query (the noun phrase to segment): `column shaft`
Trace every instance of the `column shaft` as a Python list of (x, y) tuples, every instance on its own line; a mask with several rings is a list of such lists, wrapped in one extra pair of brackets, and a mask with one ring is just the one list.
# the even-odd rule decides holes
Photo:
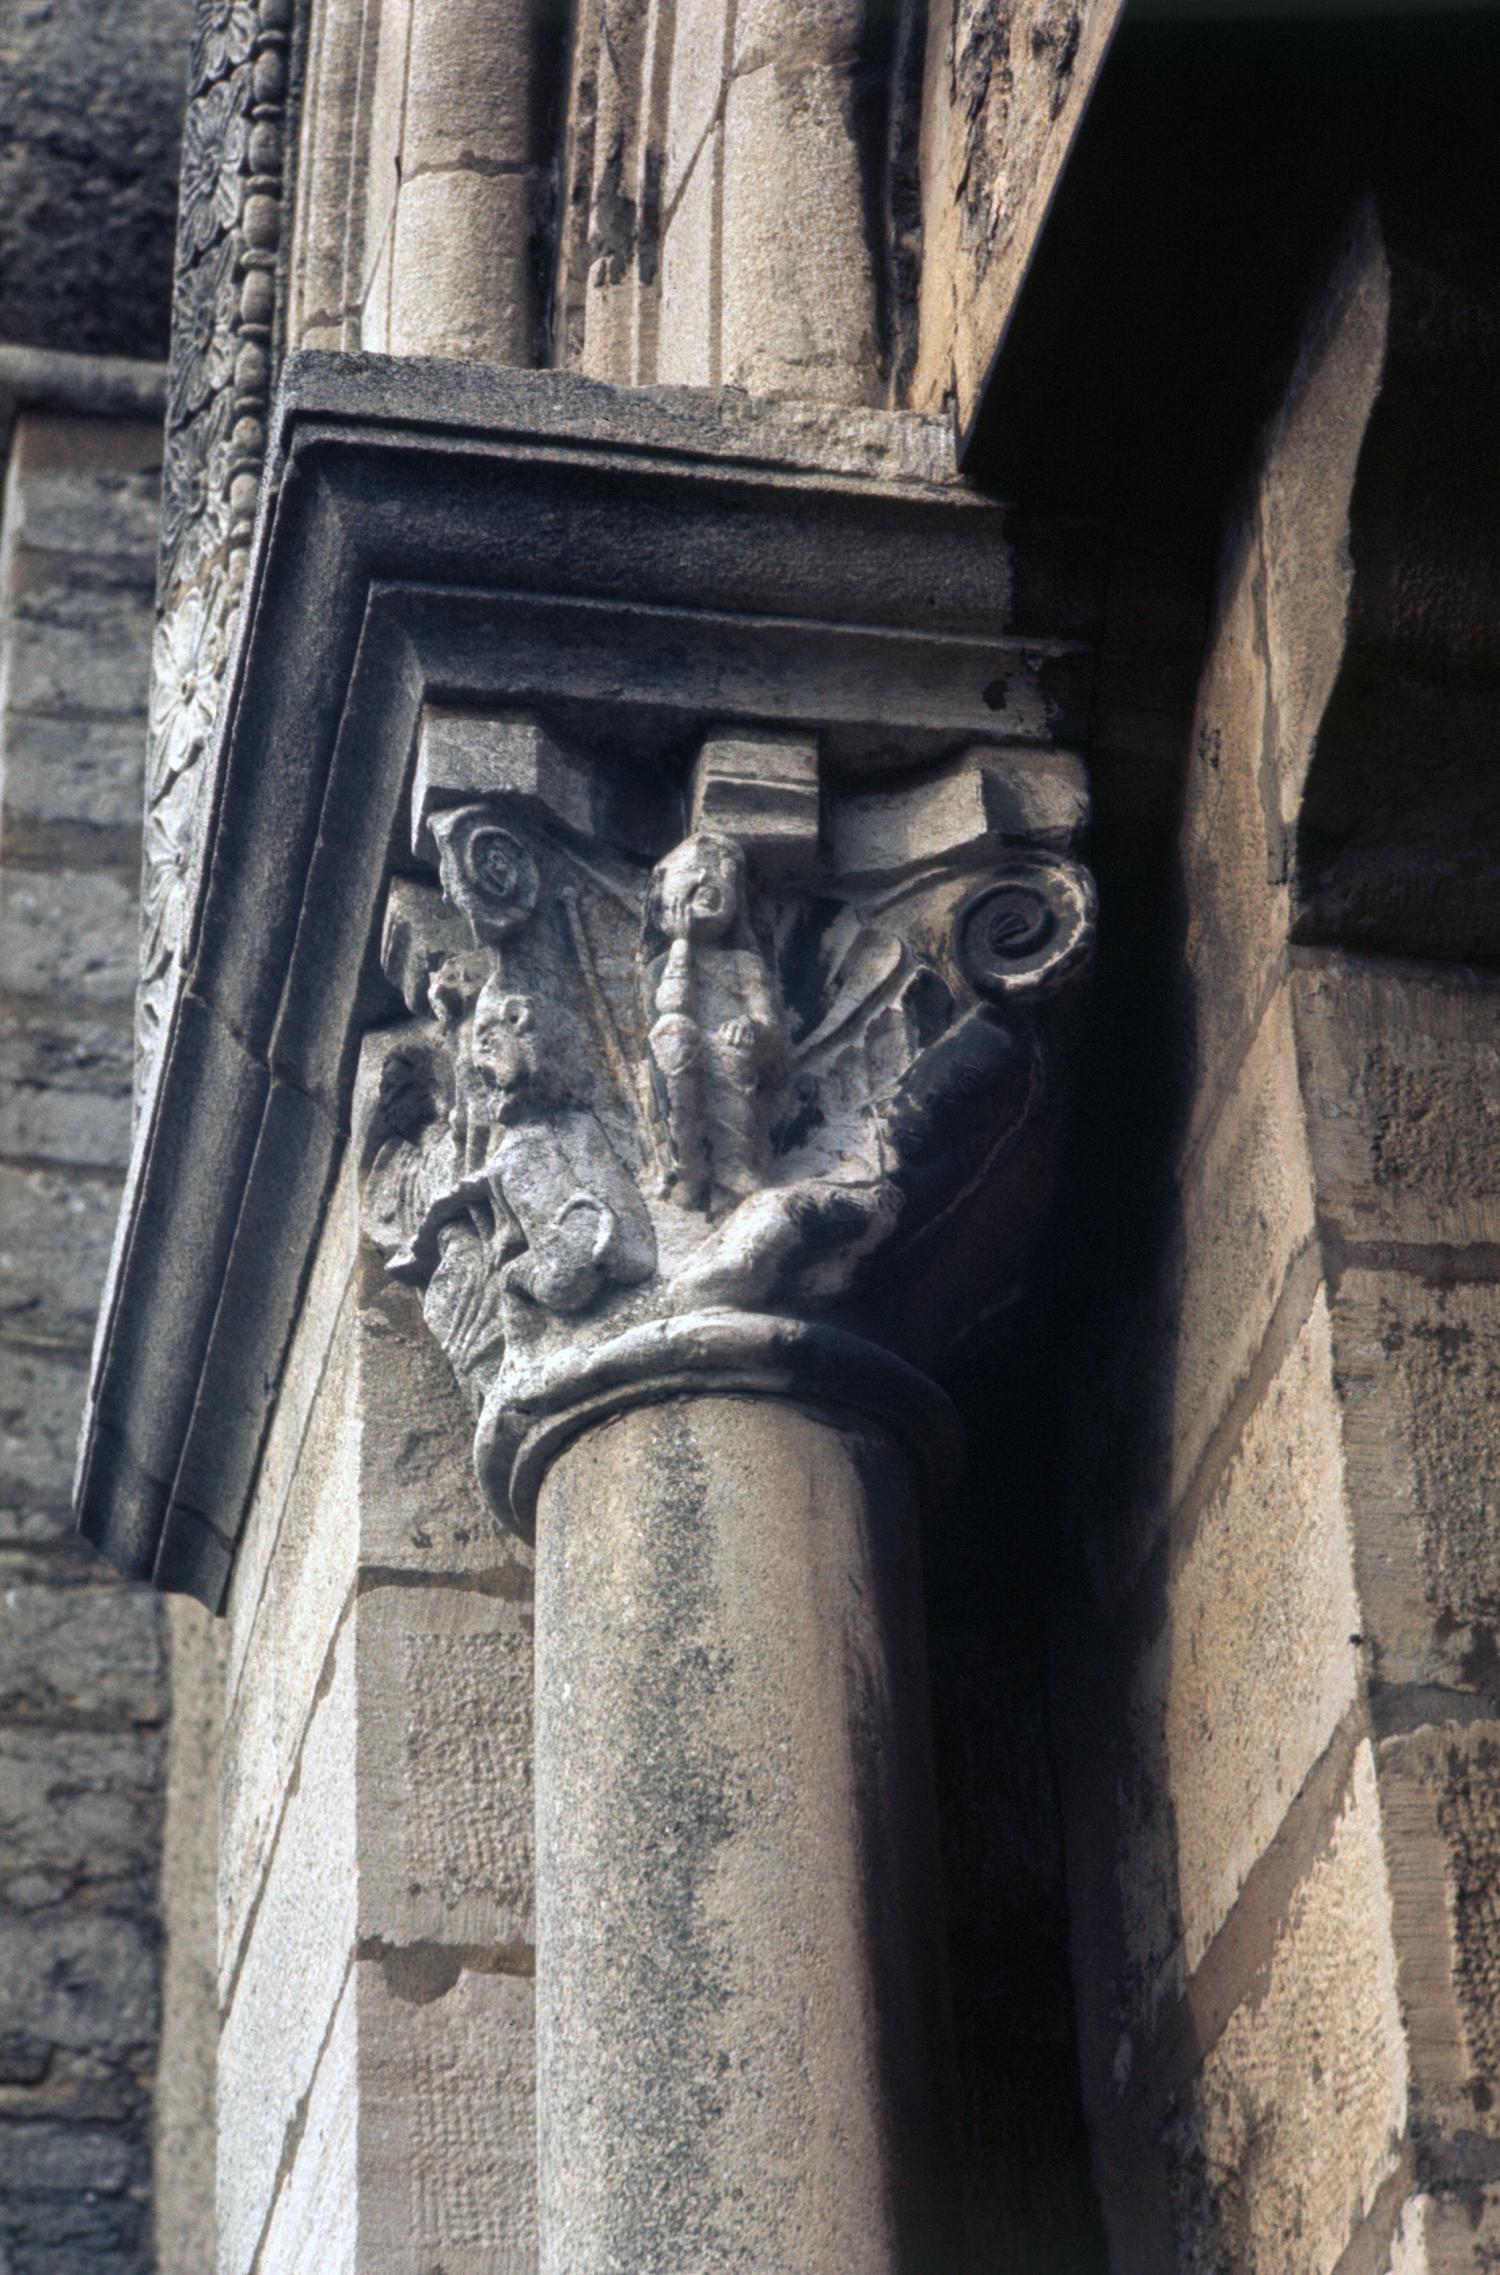
[(927, 2206), (942, 2014), (920, 1584), (912, 1484), (905, 1459), (882, 1433), (767, 1398), (715, 1395), (638, 1408), (592, 1430), (558, 1456), (541, 1490), (538, 1531), (538, 1934), (542, 2275), (694, 2275), (753, 2268), (756, 2275), (894, 2275), (935, 2265)]

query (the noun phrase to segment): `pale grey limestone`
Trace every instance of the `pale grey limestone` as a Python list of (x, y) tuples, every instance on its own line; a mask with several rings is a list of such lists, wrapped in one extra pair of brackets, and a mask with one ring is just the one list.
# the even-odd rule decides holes
[(184, 66), (191, 16), (190, 0), (153, 0), (100, 10), (91, 0), (54, 0), (51, 6), (10, 10), (0, 31), (0, 209), (0, 339), (41, 344), (45, 348), (140, 358), (164, 353)]
[[(235, 2275), (257, 2250), (262, 2270), (353, 2268), (419, 2275), (436, 2262), (460, 2275), (530, 2274), (536, 2250), (532, 2152), (530, 1630), (528, 1557), (483, 1508), (469, 1455), (466, 1416), (451, 1374), (404, 1291), (379, 1282), (368, 1257), (356, 1263), (354, 1178), (348, 1174), (332, 1195), (228, 1601), (229, 1711), (224, 1730), (220, 1883), (222, 1985), (226, 2004), (223, 2210), (232, 2227)], [(327, 1883), (330, 1839), (342, 1857), (337, 1890)], [(321, 2021), (294, 2007), (301, 1984)]]
[(129, 993), (159, 444), (137, 414), (150, 403), (147, 375), (61, 355), (0, 353), (0, 419), (10, 442), (0, 548), (0, 1491), (12, 1505), (0, 1527), (0, 2103), (0, 2262), (32, 2275), (86, 2265), (104, 2275), (138, 2275), (149, 2253), (150, 2076), (155, 2065), (160, 1951), (157, 1899), (166, 1685), (157, 1602), (121, 1587), (63, 1535), (69, 1459), (86, 1387), (86, 1358), (128, 1144)]
[[(160, 495), (159, 466), (123, 464), (117, 438), (108, 431), (78, 433), (76, 421), (72, 464), (68, 463), (66, 430), (53, 427), (39, 465), (16, 486), (8, 540), (34, 553), (72, 556), (76, 589), (85, 597), (95, 583), (124, 590), (151, 586), (158, 529)], [(5, 386), (6, 362), (0, 357), (0, 390)], [(134, 456), (146, 455), (138, 443)]]
[(81, 1006), (127, 1004), (133, 995), (136, 964), (137, 902), (132, 883), (108, 873), (8, 869), (0, 879), (0, 957), (11, 993), (18, 997), (69, 998)]
[[(297, 1288), (347, 1112), (349, 1016), (363, 986), (377, 891), (427, 674), (450, 706), (506, 712), (508, 675), (522, 669), (547, 702), (610, 697), (628, 656), (649, 699), (710, 729), (727, 716), (821, 723), (840, 768), (934, 756), (987, 735), (1020, 735), (1041, 750), (1083, 724), (1091, 664), (1079, 642), (1007, 616), (1013, 586), (1005, 512), (954, 489), (942, 427), (869, 412), (651, 389), (632, 397), (561, 373), (504, 373), (471, 364), (299, 355), (287, 365), (270, 474), (273, 490), (237, 708), (218, 757), (215, 858), (197, 870), (198, 906), (180, 939), (162, 1074), (143, 1117), (129, 1216), (157, 1237), (123, 1240), (100, 1331), (99, 1382), (79, 1481), (85, 1528), (134, 1572), (153, 1564), (165, 1531), (181, 1531), (161, 1573), (218, 1599), (286, 1350)], [(356, 667), (359, 761), (308, 694)], [(456, 617), (433, 600), (431, 576), (465, 581), (505, 636), (483, 638), (468, 603)], [(367, 538), (395, 575), (369, 594)], [(670, 798), (662, 790), (648, 819), (659, 851)], [(288, 472), (309, 451), (323, 470), (311, 487)], [(393, 451), (413, 477), (394, 508)], [(554, 510), (557, 465), (568, 468), (563, 513)], [(545, 498), (534, 470), (539, 446), (548, 455)], [(264, 1074), (274, 1029), (279, 1083)], [(157, 1284), (175, 1290), (166, 1310), (150, 1302)]]
[(542, 2275), (664, 2275), (752, 2266), (766, 2275), (879, 2275), (938, 2263), (932, 2134), (942, 2123), (942, 2008), (935, 1958), (935, 1839), (929, 1784), (914, 1517), (904, 1462), (879, 1432), (846, 1430), (799, 1411), (795, 1400), (702, 1396), (637, 1410), (586, 1434), (556, 1459), (543, 1486), (538, 1521), (538, 1934)]
[(125, 1170), (130, 1142), (131, 1051), (128, 1033), (106, 1015), (90, 1015), (41, 1003), (28, 1009), (0, 1007), (0, 1152), (10, 1158), (74, 1162), (83, 1167)]
[(140, 823), (141, 766), (144, 734), (144, 720), (136, 713), (103, 719), (79, 719), (13, 712), (7, 720), (5, 806), (13, 831), (18, 823), (73, 824), (88, 832), (108, 828), (138, 832)]
[(122, 1596), (101, 1576), (91, 1585), (68, 1585), (60, 1572), (55, 1581), (9, 1577), (0, 1599), (0, 1634), (5, 1642), (0, 1668), (0, 1710), (17, 1718), (75, 1715), (147, 1725), (165, 1718), (167, 1696), (159, 1630), (159, 1608), (146, 1596)]
[(4, 1370), (0, 1378), (0, 1499), (66, 1507), (74, 1462), (77, 1421), (86, 1387), (87, 1364), (85, 1354), (18, 1342), (0, 1346)]
[(760, 871), (809, 870), (816, 861), (820, 830), (819, 755), (816, 737), (795, 733), (747, 735), (724, 732), (705, 738), (693, 771), (688, 819), (691, 832), (720, 832), (733, 839)]
[[(435, 849), (443, 900), (398, 880), (384, 925), (388, 977), (403, 990), (411, 1020), (371, 1038), (355, 1124), (366, 1175), (364, 1226), (395, 1279), (420, 1291), (424, 1313), (478, 1419), (475, 1456), (490, 1505), (528, 1531), (537, 1482), (569, 1420), (689, 1377), (798, 1382), (798, 1359), (817, 1367), (815, 1322), (850, 1319), (911, 1350), (899, 1275), (876, 1270), (885, 1254), (921, 1243), (923, 1214), (972, 1219), (990, 1157), (1031, 1106), (1035, 1041), (1014, 1010), (1076, 978), (1092, 948), (1093, 887), (1085, 871), (1026, 838), (1028, 819), (1063, 846), (1088, 813), (1077, 761), (1055, 760), (1029, 795), (1023, 763), (973, 751), (951, 765), (899, 776), (897, 826), (881, 838), (862, 798), (856, 881), (817, 861), (821, 804), (837, 845), (842, 794), (819, 788), (819, 737), (713, 731), (699, 745), (688, 795), (701, 820), (652, 864), (590, 816), (610, 798), (607, 773), (590, 798), (582, 765), (531, 719), (439, 715), (420, 739), (410, 841)], [(865, 1391), (894, 1395), (894, 1370), (873, 1358)], [(851, 1355), (840, 1393), (859, 1405), (862, 1365)], [(987, 827), (973, 828), (974, 783)]]
[(0, 1331), (24, 1334), (53, 1342), (81, 1344), (89, 1338), (117, 1218), (118, 1186), (114, 1176), (90, 1177), (79, 1171), (16, 1165), (0, 1159)]
[(353, 1644), (346, 1632), (335, 1654), (328, 1683), (300, 1749), (299, 1770), (248, 1936), (238, 1949), (221, 1945), (222, 2024), (217, 2071), (219, 2269), (222, 2275), (248, 2275), (275, 2204), (288, 2137), (313, 2081), (352, 1953), (357, 1915)]
[(219, 2023), (216, 1979), (219, 1749), (223, 1715), (224, 1628), (192, 1599), (174, 1598), (167, 1603), (166, 1631), (171, 1715), (165, 1766), (159, 1895), (163, 1934), (160, 2046), (153, 2091), (153, 2236), (156, 2275), (207, 2275), (214, 2265), (216, 2219), (214, 2102)]

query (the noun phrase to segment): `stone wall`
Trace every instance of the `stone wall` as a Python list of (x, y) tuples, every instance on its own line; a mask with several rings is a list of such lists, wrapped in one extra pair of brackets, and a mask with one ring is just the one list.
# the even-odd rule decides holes
[(358, 1251), (352, 1178), (335, 1195), (309, 1286), (228, 1602), (219, 1965), (220, 2270), (229, 2275), (360, 2269), (360, 2275), (522, 2275), (536, 2263), (534, 2209), (529, 1557), (484, 1508), (473, 1474), (466, 1409), (412, 1297)]
[(70, 1533), (70, 1480), (93, 1321), (128, 1143), (140, 802), (160, 451), (153, 423), (21, 413), (12, 438), (0, 533), (0, 1438), (0, 2261), (16, 2275), (62, 2275), (82, 2265), (132, 2275), (150, 2266), (151, 2095), (159, 2000), (157, 1894), (167, 1690), (159, 1599), (117, 1582)]
[(192, 0), (46, 0), (46, 4), (8, 6), (0, 23), (0, 340), (94, 354), (159, 357), (167, 347), (171, 241)]
[(1180, 2267), (1315, 2274), (1475, 2268), (1489, 2251), (1494, 1953), (1489, 1884), (1495, 1753), (1486, 1548), (1495, 1463), (1484, 1399), (1491, 1375), (1495, 990), (1487, 973), (1294, 943), (1300, 923), (1295, 842), (1311, 763), (1355, 668), (1368, 669), (1393, 526), (1366, 540), (1371, 493), (1389, 498), (1390, 429), (1374, 414), (1405, 338), (1386, 228), (1370, 200), (1354, 211), (1226, 542), (1192, 732), (1176, 877), (1176, 990), (1160, 998), (1178, 1118), (1160, 1137), (1171, 1176), (1142, 1196), (1120, 1281), (1100, 1311), (1076, 1481), (1083, 1581), (1058, 1661), (1085, 2084), (1115, 2269), (1155, 2268), (1170, 2234)]

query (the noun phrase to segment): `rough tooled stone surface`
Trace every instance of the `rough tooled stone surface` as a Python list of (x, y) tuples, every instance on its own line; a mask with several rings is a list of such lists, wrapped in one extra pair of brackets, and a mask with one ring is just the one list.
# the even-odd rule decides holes
[[(0, 1348), (0, 2014), (0, 2264), (9, 2274), (200, 2275), (204, 2265), (152, 2256), (151, 2129), (159, 2002), (158, 1874), (167, 1691), (158, 1600), (114, 1581), (67, 1531), (67, 1499), (93, 1321), (128, 1138), (128, 1023), (158, 446), (145, 422), (21, 414), (12, 434), (0, 542)], [(25, 38), (84, 41), (82, 9), (28, 7), (7, 11), (0, 33), (0, 106), (27, 98), (7, 69)], [(104, 47), (144, 10), (104, 7), (88, 18)], [(10, 264), (11, 211), (0, 217), (0, 299), (25, 281)], [(5, 206), (16, 141), (0, 130), (0, 206)], [(108, 162), (108, 104), (99, 123)], [(45, 105), (26, 130), (46, 131)]]
[(21, 0), (0, 18), (0, 339), (86, 352), (157, 356), (165, 354), (177, 165), (192, 0)]

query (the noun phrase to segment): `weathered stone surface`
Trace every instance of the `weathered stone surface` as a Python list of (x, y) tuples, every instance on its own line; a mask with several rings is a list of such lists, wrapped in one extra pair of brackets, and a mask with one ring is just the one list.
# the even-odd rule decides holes
[(224, 1627), (193, 1600), (173, 1595), (165, 1604), (171, 1707), (165, 1750), (165, 1818), (161, 1829), (159, 1889), (163, 1936), (160, 2047), (153, 2087), (153, 2236), (157, 2275), (208, 2275), (215, 2263), (215, 2077), (219, 2029), (217, 1985), (218, 1780), (223, 1707)]
[(1175, 1505), (1260, 1348), (1291, 1264), (1313, 1232), (1312, 1195), (1288, 1001), (1284, 990), (1272, 1000), (1218, 1116), (1204, 1134), (1182, 1180), (1180, 1259), (1174, 1269), (1169, 1308), (1160, 1322), (1164, 1348), (1171, 1353), (1174, 1382), (1168, 1496)]
[[(397, 189), (384, 330), (376, 334), (367, 308), (362, 340), (397, 352), (448, 355), (522, 366), (534, 361), (538, 295), (534, 237), (541, 216), (545, 155), (538, 115), (543, 98), (536, 11), (531, 0), (459, 0), (440, 11), (411, 10), (399, 86), (399, 139), (395, 151)], [(379, 203), (384, 185), (371, 177), (354, 183), (355, 200)]]
[(9, 2030), (22, 2038), (88, 2055), (126, 2055), (133, 2063), (150, 2062), (157, 2020), (157, 1973), (155, 1924), (145, 1919), (69, 1910), (25, 1915), (0, 1909), (0, 1991)]
[(1142, 2020), (1193, 1973), (1356, 1693), (1358, 1615), (1354, 1595), (1326, 1309), (1321, 1300), (1269, 1386), (1204, 1506), (1172, 1544), (1169, 1604), (1161, 1636), (1139, 1662), (1133, 1680), (1120, 1885)]
[(1494, 2138), (1500, 2131), (1500, 1811), (1500, 1723), (1433, 1723), (1382, 1742), (1377, 1757), (1401, 1995), (1410, 2055), (1414, 2121), (1426, 2137), (1462, 2142)]
[(48, 2193), (115, 2195), (144, 2177), (139, 2147), (129, 2138), (105, 2129), (47, 2123), (21, 2124), (0, 2120), (0, 2190)]
[(44, 1004), (27, 1011), (0, 1007), (0, 1152), (13, 1158), (40, 1158), (94, 1167), (123, 1169), (129, 1152), (131, 1074), (129, 1034), (121, 1021)]
[(1500, 991), (1490, 974), (1304, 949), (1293, 975), (1293, 998), (1320, 1212), (1344, 1240), (1465, 1243), (1500, 1239)]
[(470, 1442), (472, 1423), (452, 1371), (428, 1330), (413, 1291), (389, 1285), (368, 1289), (359, 1315), (361, 1400), (360, 1515), (362, 1555), (372, 1564), (390, 1572), (447, 1579), (464, 1574), (516, 1601), (530, 1590), (531, 1550), (487, 1508), (474, 1471)]
[(725, 733), (706, 737), (692, 775), (689, 828), (717, 830), (736, 838), (749, 858), (768, 871), (810, 869), (816, 861), (820, 824), (819, 757), (816, 738), (792, 733), (754, 736)]
[(896, 784), (842, 800), (831, 816), (830, 865), (841, 875), (899, 874), (939, 855), (996, 853), (1007, 840), (1064, 848), (1087, 823), (1089, 804), (1087, 777), (1080, 760), (1064, 752), (1040, 753), (1037, 765), (1011, 765), (1000, 750), (978, 745), (916, 787)]
[(0, 1467), (11, 1506), (0, 1534), (0, 1980), (0, 2261), (28, 2275), (65, 2275), (83, 2263), (105, 2275), (142, 2275), (149, 2251), (149, 2081), (155, 2058), (162, 1733), (167, 1701), (157, 1602), (119, 1587), (61, 1529), (84, 1386), (84, 1358), (113, 1231), (115, 1178), (128, 1144), (128, 1032), (106, 1005), (129, 996), (145, 661), (149, 643), (158, 436), (142, 421), (22, 413), (14, 425), (0, 533), (0, 983), (9, 998), (0, 1016)]
[(399, 195), (399, 225), (393, 241), (386, 337), (377, 343), (391, 352), (527, 363), (537, 294), (529, 242), (536, 195), (526, 173), (475, 168), (426, 172), (405, 183)]
[(152, 1908), (161, 1805), (162, 1749), (159, 1735), (143, 1731), (104, 1732), (11, 1724), (0, 1733), (0, 1904), (18, 1902), (17, 1879), (27, 1882), (19, 1897), (37, 1894), (33, 1881), (50, 1889), (49, 1902), (83, 1897), (89, 1904), (116, 1908), (136, 1903), (144, 1913)]
[(0, 960), (10, 992), (19, 996), (69, 1000), (85, 1005), (126, 1004), (133, 995), (137, 956), (138, 913), (134, 886), (112, 874), (76, 870), (30, 871), (13, 868), (0, 875)]
[(1383, 1683), (1434, 1685), (1494, 1698), (1500, 1690), (1496, 1656), (1500, 1617), (1500, 1545), (1494, 1520), (1500, 1497), (1500, 1291), (1494, 1284), (1432, 1284), (1415, 1275), (1350, 1269), (1339, 1282), (1333, 1317), (1351, 1504), (1358, 1513), (1355, 1552), (1373, 1671)]
[(1261, 445), (1249, 497), (1228, 533), (1191, 737), (1181, 842), (1187, 913), (1185, 956), (1192, 983), (1196, 1094), (1190, 1121), (1195, 1130), (1214, 1110), (1284, 959), (1291, 910), (1289, 842), (1318, 730), (1343, 657), (1351, 577), (1347, 548), (1349, 506), (1360, 447), (1383, 370), (1390, 285), (1384, 251), (1371, 216), (1363, 213), (1308, 318), (1295, 372)]
[(129, 4), (102, 12), (88, 0), (56, 0), (50, 6), (9, 11), (0, 39), (0, 277), (0, 337), (76, 350), (150, 356), (165, 352), (183, 74), (191, 15), (189, 0)]
[(27, 555), (70, 555), (80, 585), (95, 577), (119, 585), (151, 585), (157, 546), (160, 504), (161, 435), (155, 422), (31, 413), (20, 420), (12, 448), (12, 489), (7, 538)]
[(533, 1664), (530, 1608), (453, 1584), (442, 1588), (389, 1584), (368, 1589), (356, 1610), (361, 1804), (360, 1933), (396, 1945), (431, 1943), (504, 1948), (528, 1960), (533, 1937), (533, 1811), (531, 1761)]
[(932, 2197), (936, 2086), (930, 1819), (914, 1563), (902, 1465), (879, 1435), (814, 1420), (783, 1399), (693, 1398), (622, 1414), (562, 1451), (545, 1480), (538, 1523), (538, 2020), (541, 2264), (547, 2275), (753, 2261), (766, 2275), (933, 2264), (942, 2215)]
[(118, 2275), (146, 2275), (148, 2242), (144, 2210), (141, 2204), (118, 2198), (73, 2199), (47, 2195), (19, 2196), (0, 2209), (0, 2237), (14, 2265), (30, 2275), (70, 2275), (81, 2265)]
[[(158, 1602), (146, 1592), (120, 1590), (102, 1574), (97, 1585), (53, 1584), (12, 1578), (0, 1588), (0, 1714), (25, 1719), (61, 1714), (109, 1717), (128, 1723), (153, 1723), (163, 1718), (167, 1705)], [(0, 1574), (16, 1551), (0, 1551)]]
[[(356, 2137), (368, 2118), (362, 2104), (357, 2014), (360, 1983), (367, 1967), (356, 1964), (347, 1979), (307, 2099), (295, 2156), (281, 2181), (257, 2264), (263, 2275), (355, 2275), (362, 2209), (356, 2162)], [(402, 2206), (387, 2246), (403, 2273), (408, 2263)]]
[(424, 711), (411, 798), (413, 850), (434, 862), (437, 851), (429, 824), (434, 813), (444, 807), (471, 803), (477, 796), (504, 794), (519, 813), (556, 820), (568, 828), (589, 835), (596, 826), (595, 804), (589, 779), (538, 720), (524, 713), (490, 719), (428, 706)]
[(82, 824), (84, 829), (139, 830), (141, 810), (145, 720), (130, 716), (106, 719), (66, 719), (15, 712), (5, 722), (6, 773), (4, 803), (10, 826)]
[[(1412, 2275), (1469, 2275), (1493, 2261), (1500, 2248), (1500, 2189), (1471, 2182), (1422, 2200), (1425, 2215), (1420, 2232), (1422, 2257), (1412, 2270)], [(1403, 2271), (1394, 2267), (1391, 2275), (1403, 2275)]]
[(1235, 2009), (1182, 2098), (1168, 2132), (1178, 2227), (1178, 2264), (1190, 2275), (1241, 2265), (1272, 2275), (1330, 2275), (1357, 2223), (1398, 2156), (1406, 2118), (1406, 2065), (1391, 1948), (1383, 1857), (1373, 1763), (1364, 1747), (1345, 1804), (1330, 1827), (1327, 1850), (1312, 1867), (1277, 1935), (1263, 1974)]
[(706, 174), (710, 157), (716, 162), (714, 280), (707, 311), (719, 314), (711, 379), (753, 393), (852, 403), (880, 401), (884, 395), (876, 322), (874, 261), (864, 212), (860, 153), (851, 127), (862, 20), (855, 0), (743, 0), (724, 13), (732, 30), (718, 103), (720, 148), (697, 161)]
[(246, 1582), (261, 1578), (247, 1611), (243, 1645), (231, 1625), (226, 1718), (222, 1746), (222, 1820), (219, 1895), (221, 1974), (234, 1964), (278, 1840), (297, 1763), (315, 1720), (336, 1652), (347, 1656), (341, 1624), (351, 1601), (358, 1558), (358, 1501), (354, 1442), (358, 1424), (351, 1398), (352, 1325), (345, 1311), (310, 1412), (298, 1462), (262, 1573), (249, 1566)]
[(224, 2013), (218, 2068), (218, 2207), (220, 2267), (230, 2275), (249, 2269), (270, 2218), (280, 2170), (331, 2026), (355, 1944), (357, 1894), (353, 1653), (346, 1636), (336, 1649), (330, 1680), (306, 1734), (280, 1832), (253, 1919), (235, 1943), (221, 1928), (220, 1973)]
[(922, 265), (919, 349), (912, 395), (924, 409), (953, 399), (962, 428), (969, 428), (1051, 203), (1051, 198), (1120, 14), (1121, 0), (1023, 0), (1011, 7), (986, 6), (983, 0), (938, 0), (928, 13), (922, 125)]
[(416, 2275), (433, 2266), (451, 2275), (535, 2275), (537, 2255), (534, 2155), (534, 2022), (532, 1985), (525, 1979), (431, 1956), (425, 1974), (399, 1951), (355, 1967), (362, 2097), (359, 2154), (359, 2268), (373, 2275)]
[(298, 1476), (305, 1440), (314, 1416), (320, 1416), (325, 1444), (332, 1444), (330, 1413), (346, 1390), (350, 1355), (348, 1326), (334, 1360), (334, 1343), (344, 1319), (355, 1254), (355, 1209), (347, 1175), (332, 1193), (280, 1382), (275, 1409), (258, 1465), (254, 1494), (226, 1605), (226, 1708), (233, 1709), (246, 1657), (265, 1611), (272, 1564), (278, 1557), (293, 1569), (307, 1545), (299, 1536), (281, 1537), (289, 1496)]
[(26, 1502), (66, 1506), (72, 1478), (78, 1423), (84, 1403), (85, 1362), (82, 1354), (53, 1350), (37, 1345), (0, 1341), (0, 1497), (9, 1502)]
[[(1495, 964), (1500, 949), (1496, 795), (1489, 760), (1500, 722), (1496, 669), (1497, 573), (1486, 535), (1500, 504), (1500, 477), (1489, 451), (1489, 407), (1497, 381), (1493, 221), (1457, 223), (1487, 202), (1459, 180), (1471, 146), (1463, 133), (1428, 151), (1402, 138), (1403, 185), (1382, 165), (1378, 207), (1389, 276), (1388, 351), (1360, 460), (1349, 531), (1352, 591), (1347, 654), (1325, 716), (1299, 817), (1297, 863), (1299, 937), (1394, 954)], [(1456, 70), (1440, 114), (1448, 122), (1485, 71), (1471, 63)]]
[(149, 587), (91, 591), (70, 566), (49, 570), (54, 590), (34, 593), (34, 612), (16, 610), (8, 643), (8, 691), (11, 706), (18, 712), (77, 718), (139, 718), (144, 726), (151, 617)]
[(114, 1233), (119, 1195), (115, 1181), (50, 1170), (17, 1167), (0, 1160), (0, 1326), (18, 1335), (83, 1345), (89, 1339)]

